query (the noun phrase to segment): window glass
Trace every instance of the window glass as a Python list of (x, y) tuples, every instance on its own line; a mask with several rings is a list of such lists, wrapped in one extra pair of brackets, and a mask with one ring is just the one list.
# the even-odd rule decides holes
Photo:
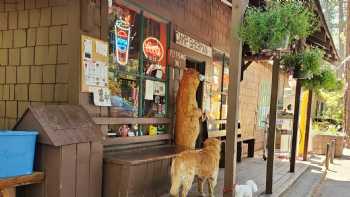
[(144, 18), (144, 39), (142, 49), (143, 47), (144, 59), (144, 71), (145, 75), (155, 77), (159, 79), (165, 79), (166, 77), (165, 73), (166, 69), (165, 47), (166, 45), (166, 25), (162, 23), (156, 21), (150, 18)]
[[(167, 32), (167, 27), (166, 23), (157, 21), (157, 19), (145, 12), (138, 12), (113, 2), (113, 4), (109, 11), (109, 19), (108, 17), (109, 27), (109, 87), (111, 91), (111, 96), (112, 106), (110, 110), (111, 115), (117, 117), (164, 117), (166, 114), (166, 94), (165, 94), (167, 82), (166, 69), (166, 54)], [(139, 125), (137, 129), (143, 129), (144, 125)]]
[(144, 104), (143, 115), (146, 117), (164, 117), (166, 113), (166, 105), (165, 90), (166, 92), (165, 85), (166, 85), (164, 82), (158, 81), (149, 80), (145, 80), (144, 83)]
[(210, 118), (215, 120), (220, 119), (221, 105), (221, 94), (219, 93), (212, 92), (211, 97), (211, 110), (209, 114), (209, 116)]
[(229, 79), (229, 69), (230, 59), (226, 56), (225, 55), (224, 61), (223, 74), (223, 78), (222, 76), (223, 83), (222, 81), (223, 86), (222, 90), (223, 92), (227, 92), (228, 91)]
[(128, 117), (137, 117), (138, 113), (139, 97), (139, 91), (138, 80), (134, 77), (129, 76), (125, 75), (121, 75), (112, 80), (109, 83), (109, 88), (111, 92), (111, 102), (113, 107), (111, 108), (111, 112), (113, 116)]
[(223, 60), (224, 56), (223, 53), (221, 53), (217, 51), (214, 50), (213, 57), (213, 64), (212, 81), (212, 90), (214, 91), (221, 92), (222, 75), (223, 63), (224, 63)]
[(140, 29), (140, 22), (141, 16), (134, 11), (122, 6), (117, 5), (113, 6), (113, 11), (109, 16), (109, 26), (110, 28), (109, 37), (110, 57), (110, 64), (116, 71), (123, 72), (138, 72), (139, 60), (139, 49), (140, 37), (139, 33)]
[(126, 137), (143, 136), (148, 135), (152, 136), (154, 135), (165, 134), (167, 131), (167, 125), (161, 124), (146, 125), (130, 124), (124, 124), (120, 125), (109, 125), (109, 127), (108, 136), (113, 137)]
[(222, 106), (220, 107), (222, 108), (221, 111), (222, 109), (221, 114), (221, 119), (227, 119), (227, 105), (228, 107), (227, 102), (227, 94), (222, 94), (221, 98), (221, 102)]

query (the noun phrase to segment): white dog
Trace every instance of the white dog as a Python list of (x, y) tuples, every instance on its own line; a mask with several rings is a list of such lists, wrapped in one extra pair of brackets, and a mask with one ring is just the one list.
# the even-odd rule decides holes
[(257, 192), (258, 189), (256, 183), (252, 180), (248, 180), (246, 183), (246, 185), (236, 185), (235, 188), (235, 197), (253, 197), (253, 193)]

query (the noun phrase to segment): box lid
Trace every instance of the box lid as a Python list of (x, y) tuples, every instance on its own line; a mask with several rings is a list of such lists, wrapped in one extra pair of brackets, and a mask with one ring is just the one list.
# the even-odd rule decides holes
[(45, 105), (41, 106), (30, 106), (15, 126), (14, 129), (17, 130), (34, 130), (39, 132), (39, 136), (38, 140), (40, 143), (57, 146), (80, 143), (98, 141), (102, 141), (102, 133), (89, 115), (81, 106), (77, 105)]

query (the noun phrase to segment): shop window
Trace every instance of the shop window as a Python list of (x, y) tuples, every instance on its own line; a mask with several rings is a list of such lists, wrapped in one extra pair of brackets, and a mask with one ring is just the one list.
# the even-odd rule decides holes
[(167, 125), (161, 124), (140, 125), (138, 125), (140, 124), (124, 124), (120, 125), (110, 125), (109, 127), (108, 136), (113, 137), (126, 137), (143, 136), (147, 135), (152, 136), (158, 135), (166, 133), (167, 129)]
[(154, 20), (149, 18), (144, 18), (144, 39), (143, 43), (144, 59), (144, 75), (151, 76), (160, 79), (165, 79), (166, 65), (166, 58), (164, 57), (165, 53), (164, 48), (165, 50), (166, 36), (166, 24), (158, 22)]
[[(165, 83), (160, 81), (146, 80), (145, 80), (143, 85), (145, 94), (144, 95), (144, 107), (143, 113), (144, 111), (144, 116), (149, 117), (164, 117), (166, 113), (166, 92)], [(153, 90), (153, 94), (152, 92), (148, 92), (149, 90)]]
[(210, 103), (211, 107), (210, 112), (210, 118), (217, 120), (222, 119), (226, 119), (227, 115), (227, 96), (229, 77), (229, 58), (223, 53), (216, 50), (214, 50), (213, 53), (213, 68), (211, 76), (212, 76), (211, 84)]
[(139, 33), (140, 29), (141, 15), (127, 8), (119, 6), (115, 6), (113, 11), (109, 16), (109, 24), (110, 30), (109, 34), (110, 58), (110, 64), (116, 72), (130, 72), (137, 73), (139, 68), (140, 42), (140, 37)]
[(137, 81), (138, 81), (135, 77), (124, 75), (119, 75), (119, 76), (109, 82), (109, 88), (111, 92), (111, 102), (113, 107), (112, 107), (110, 111), (112, 116), (129, 117), (137, 117), (138, 113), (139, 87)]
[(208, 91), (209, 97), (209, 109), (208, 116), (211, 121), (208, 125), (209, 130), (217, 130), (224, 129), (224, 125), (219, 121), (226, 120), (227, 116), (227, 97), (228, 93), (229, 73), (229, 59), (224, 53), (217, 50), (213, 50), (213, 58), (212, 71), (210, 74), (211, 78), (210, 83), (211, 81), (210, 90)]
[(213, 65), (212, 82), (212, 90), (217, 92), (221, 92), (222, 75), (224, 56), (223, 54), (214, 50), (213, 57)]
[(166, 93), (168, 84), (166, 64), (166, 49), (168, 32), (166, 23), (158, 21), (156, 17), (149, 17), (152, 16), (142, 10), (138, 12), (114, 2), (113, 3), (109, 17), (109, 61), (110, 65), (109, 70), (109, 87), (111, 91), (111, 96), (112, 106), (110, 111), (112, 116), (119, 117), (166, 117), (167, 101)]

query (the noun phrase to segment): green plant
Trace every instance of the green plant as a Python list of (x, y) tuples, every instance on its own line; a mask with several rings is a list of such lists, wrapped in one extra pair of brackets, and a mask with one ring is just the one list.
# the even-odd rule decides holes
[(287, 40), (287, 44), (294, 40), (307, 37), (309, 35), (314, 31), (316, 24), (314, 14), (302, 3), (298, 1), (284, 1), (286, 2), (273, 1), (264, 9), (249, 7), (246, 12), (245, 17), (239, 31), (239, 35), (243, 41), (249, 45), (252, 51), (257, 52), (263, 49), (269, 49), (273, 50), (281, 47), (281, 43)]
[(315, 74), (310, 78), (301, 80), (303, 87), (310, 89), (317, 90), (335, 91), (339, 90), (343, 88), (343, 83), (341, 80), (337, 80), (335, 72), (334, 72), (330, 66), (323, 66), (320, 72)]
[(282, 63), (287, 71), (290, 72), (294, 72), (306, 79), (310, 79), (315, 75), (316, 75), (320, 74), (321, 70), (320, 71), (321, 66), (323, 63), (323, 59), (324, 53), (320, 50), (316, 48), (312, 49), (309, 48), (302, 52), (287, 54), (283, 56), (282, 57)]
[(344, 109), (344, 101), (343, 96), (344, 98), (344, 93), (342, 89), (341, 90), (331, 91), (325, 90), (323, 89), (319, 91), (318, 95), (321, 97), (324, 102), (326, 107), (325, 108), (324, 117), (322, 118), (326, 118), (335, 120), (338, 124), (342, 122), (343, 121)]

